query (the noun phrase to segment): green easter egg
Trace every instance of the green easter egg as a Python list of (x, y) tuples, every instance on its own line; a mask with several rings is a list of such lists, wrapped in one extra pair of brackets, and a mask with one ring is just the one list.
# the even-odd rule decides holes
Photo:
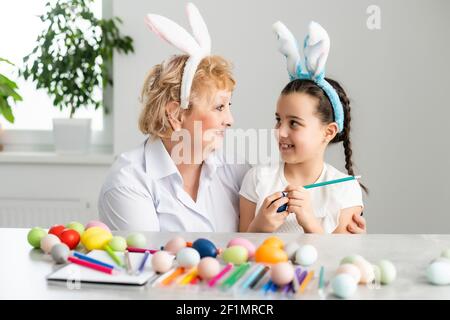
[(361, 259), (362, 257), (362, 256), (354, 254), (354, 255), (347, 256), (343, 258), (340, 262), (340, 265), (345, 264), (353, 264), (355, 260)]
[(377, 265), (380, 269), (380, 273), (381, 275), (380, 279), (381, 283), (387, 285), (391, 283), (395, 280), (396, 276), (396, 269), (393, 263), (387, 260), (380, 260)]
[(144, 235), (140, 233), (136, 233), (129, 235), (126, 240), (127, 244), (129, 247), (144, 248), (146, 247), (146, 239)]
[(229, 262), (238, 265), (245, 263), (248, 259), (248, 252), (246, 248), (245, 247), (236, 245), (237, 246), (232, 246), (228, 248), (223, 251), (222, 258), (225, 262)]
[(109, 241), (109, 245), (113, 251), (118, 251), (122, 252), (126, 250), (127, 246), (127, 242), (126, 242), (125, 238), (124, 238), (120, 236), (115, 236)]
[(47, 235), (47, 232), (43, 229), (39, 227), (34, 227), (28, 232), (27, 239), (30, 245), (34, 247), (35, 248), (40, 248), (40, 242), (42, 238), (46, 235)]
[(66, 228), (74, 230), (78, 232), (80, 236), (82, 235), (85, 230), (84, 225), (76, 221), (73, 221), (66, 225)]
[(450, 248), (445, 249), (441, 254), (441, 258), (442, 257), (449, 259), (450, 259)]

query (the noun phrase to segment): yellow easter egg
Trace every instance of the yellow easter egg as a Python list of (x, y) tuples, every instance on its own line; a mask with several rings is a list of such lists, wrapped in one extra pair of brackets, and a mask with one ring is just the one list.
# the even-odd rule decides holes
[(96, 249), (103, 249), (103, 248), (112, 238), (112, 234), (108, 231), (100, 227), (91, 227), (84, 232), (81, 237), (81, 242), (86, 248), (86, 249), (90, 251)]

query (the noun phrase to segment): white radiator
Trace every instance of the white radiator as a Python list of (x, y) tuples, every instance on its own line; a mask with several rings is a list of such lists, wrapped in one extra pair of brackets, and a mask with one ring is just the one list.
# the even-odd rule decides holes
[(54, 199), (4, 198), (0, 198), (0, 227), (13, 228), (28, 228), (36, 226), (47, 228), (55, 224), (66, 224), (72, 221), (78, 221), (84, 223), (98, 218), (96, 207), (94, 209), (87, 200), (79, 199)]

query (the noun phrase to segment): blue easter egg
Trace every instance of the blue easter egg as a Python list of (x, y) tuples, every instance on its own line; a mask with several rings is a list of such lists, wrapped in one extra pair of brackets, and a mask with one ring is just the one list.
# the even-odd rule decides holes
[(217, 249), (215, 245), (210, 241), (206, 239), (201, 238), (199, 239), (198, 239), (192, 243), (192, 248), (198, 251), (200, 255), (201, 258), (207, 257), (211, 257), (215, 258), (217, 255)]

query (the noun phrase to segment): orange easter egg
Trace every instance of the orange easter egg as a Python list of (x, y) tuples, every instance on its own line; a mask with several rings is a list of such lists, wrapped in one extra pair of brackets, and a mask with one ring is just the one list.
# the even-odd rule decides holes
[(274, 247), (281, 249), (284, 247), (284, 242), (279, 238), (275, 236), (271, 236), (271, 237), (266, 238), (263, 243), (263, 245), (266, 245)]
[(288, 261), (288, 257), (285, 251), (284, 251), (278, 247), (276, 247), (272, 245), (263, 244), (256, 250), (255, 255), (255, 260), (256, 262), (265, 263), (271, 263), (271, 264)]

